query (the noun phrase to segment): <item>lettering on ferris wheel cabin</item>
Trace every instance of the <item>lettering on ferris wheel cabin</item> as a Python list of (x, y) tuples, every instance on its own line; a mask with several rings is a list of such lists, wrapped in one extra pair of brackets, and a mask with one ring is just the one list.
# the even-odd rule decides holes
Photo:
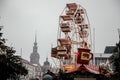
[(96, 78), (74, 78), (74, 80), (96, 80)]

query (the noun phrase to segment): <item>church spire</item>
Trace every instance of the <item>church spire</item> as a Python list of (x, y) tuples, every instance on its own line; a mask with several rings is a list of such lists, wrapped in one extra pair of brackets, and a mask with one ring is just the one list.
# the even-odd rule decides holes
[(46, 61), (48, 61), (48, 57), (46, 57)]
[(35, 40), (33, 48), (33, 52), (37, 52), (37, 47), (38, 49), (37, 44), (37, 32), (35, 35)]
[(37, 45), (37, 31), (35, 34), (35, 40), (34, 45)]
[(30, 58), (30, 62), (34, 64), (39, 64), (39, 53), (37, 52), (38, 48), (37, 43), (37, 34), (35, 34), (35, 40), (33, 48), (33, 52), (31, 54)]

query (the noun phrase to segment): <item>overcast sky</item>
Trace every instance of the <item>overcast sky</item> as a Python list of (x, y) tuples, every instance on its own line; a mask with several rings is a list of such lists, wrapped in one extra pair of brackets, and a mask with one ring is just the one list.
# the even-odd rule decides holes
[(0, 0), (0, 17), (1, 15), (0, 21), (0, 25), (3, 25), (4, 27), (2, 31), (3, 32), (4, 32), (3, 38), (4, 36), (7, 40), (8, 38), (7, 43), (8, 45), (13, 47), (17, 50), (16, 54), (20, 55), (21, 53), (21, 47), (22, 49), (22, 57), (25, 59), (30, 60), (30, 54), (32, 53), (33, 49), (33, 44), (35, 40), (35, 33), (37, 32), (38, 51), (40, 55), (40, 64), (43, 64), (47, 56), (51, 62), (52, 61), (50, 57), (51, 45), (56, 46), (57, 33), (59, 16), (65, 7), (66, 5), (66, 3), (74, 2), (83, 6), (87, 11), (88, 18), (89, 16), (91, 30), (93, 30), (94, 27), (95, 29), (95, 52), (98, 53), (103, 53), (105, 48), (105, 46), (114, 46), (118, 40), (118, 34), (117, 29), (120, 28), (120, 0)]

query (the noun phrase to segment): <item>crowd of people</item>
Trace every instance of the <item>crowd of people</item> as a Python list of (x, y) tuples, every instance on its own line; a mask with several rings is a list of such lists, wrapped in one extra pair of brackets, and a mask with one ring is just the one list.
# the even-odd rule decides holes
[(52, 72), (49, 70), (48, 69), (47, 73), (43, 74), (43, 76), (42, 80), (63, 80), (63, 72), (60, 68), (59, 71), (57, 75)]

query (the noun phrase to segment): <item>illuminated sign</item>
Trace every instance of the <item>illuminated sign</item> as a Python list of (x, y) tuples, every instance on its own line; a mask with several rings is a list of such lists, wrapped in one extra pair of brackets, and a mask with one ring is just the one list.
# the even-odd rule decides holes
[(73, 65), (63, 65), (63, 69), (66, 70), (70, 71), (75, 69), (75, 66)]

